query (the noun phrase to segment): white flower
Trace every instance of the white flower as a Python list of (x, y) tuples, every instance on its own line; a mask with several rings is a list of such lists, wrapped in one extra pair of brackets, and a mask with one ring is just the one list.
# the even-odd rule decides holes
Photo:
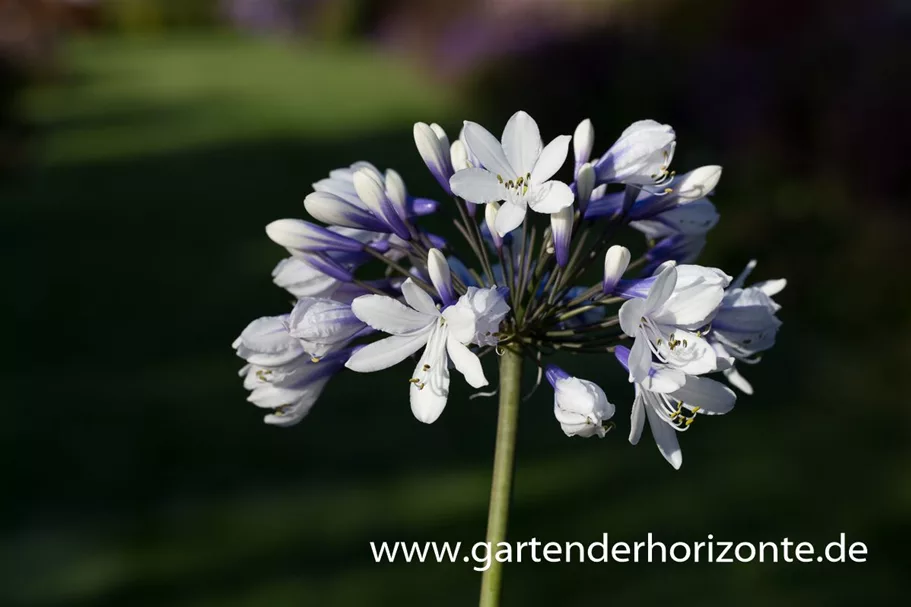
[(550, 180), (566, 161), (570, 136), (559, 136), (544, 148), (537, 124), (527, 113), (520, 111), (511, 117), (503, 132), (502, 143), (483, 127), (473, 122), (466, 122), (464, 128), (465, 141), (470, 152), (476, 157), (484, 168), (469, 168), (456, 172), (450, 181), (453, 193), (472, 203), (504, 202), (497, 215), (495, 229), (502, 236), (519, 226), (525, 217), (527, 206), (539, 213), (552, 214), (571, 205), (574, 198), (572, 191), (565, 183)]
[(668, 170), (675, 150), (675, 133), (671, 125), (663, 125), (653, 120), (641, 120), (630, 125), (595, 165), (599, 183), (608, 182), (618, 182), (643, 186), (661, 184), (668, 180), (671, 176)]
[(248, 325), (233, 344), (238, 356), (245, 359), (248, 364), (241, 369), (240, 374), (244, 379), (244, 387), (251, 392), (247, 400), (257, 406), (271, 410), (264, 418), (265, 423), (272, 425), (289, 426), (296, 424), (307, 414), (320, 395), (329, 379), (342, 368), (344, 362), (350, 354), (350, 350), (336, 350), (317, 363), (307, 356), (300, 341), (290, 335), (287, 327), (288, 319), (286, 315), (259, 318)]
[(761, 282), (746, 288), (742, 287), (746, 278), (757, 264), (753, 259), (741, 274), (732, 282), (723, 299), (713, 322), (713, 328), (708, 338), (714, 347), (719, 360), (718, 369), (722, 370), (730, 383), (748, 395), (753, 393), (752, 385), (734, 368), (734, 360), (750, 364), (758, 362), (760, 354), (774, 345), (777, 332), (782, 323), (776, 316), (781, 307), (771, 298), (786, 287), (786, 279), (780, 279)]
[[(668, 462), (677, 470), (682, 464), (682, 455), (676, 433), (687, 430), (694, 422), (697, 414), (717, 415), (729, 412), (734, 406), (736, 399), (734, 392), (719, 382), (711, 379), (687, 375), (680, 371), (661, 364), (656, 364), (647, 371), (646, 380), (635, 385), (636, 394), (631, 413), (631, 428), (629, 442), (635, 446), (639, 441), (647, 418), (658, 449)], [(619, 346), (615, 352), (617, 359), (628, 369), (631, 361), (630, 350)]]
[(716, 354), (706, 339), (697, 331), (711, 321), (724, 295), (724, 288), (731, 279), (718, 270), (693, 266), (681, 266), (679, 271), (673, 261), (663, 265), (651, 285), (645, 299), (636, 297), (625, 302), (619, 312), (620, 325), (624, 332), (635, 339), (629, 361), (630, 381), (643, 382), (651, 366), (651, 354), (655, 354), (660, 361), (693, 375), (714, 371), (716, 367)]
[(549, 365), (545, 374), (554, 389), (554, 414), (564, 432), (568, 436), (590, 437), (596, 435), (603, 438), (606, 432), (603, 424), (615, 414), (615, 406), (609, 402), (603, 390), (592, 382), (571, 376), (558, 367)]
[[(358, 318), (372, 327), (391, 336), (365, 346), (354, 353), (345, 365), (350, 369), (360, 372), (373, 372), (393, 366), (424, 346), (424, 351), (410, 380), (411, 409), (416, 418), (425, 423), (432, 423), (440, 416), (446, 404), (449, 388), (449, 360), (463, 374), (470, 385), (478, 389), (488, 384), (478, 357), (466, 347), (476, 336), (478, 326), (489, 322), (479, 317), (464, 295), (453, 305), (441, 311), (430, 296), (409, 278), (402, 285), (405, 304), (387, 296), (367, 295), (353, 300), (352, 310)], [(496, 292), (495, 288), (486, 290)]]
[(503, 288), (486, 288), (468, 287), (466, 293), (459, 300), (470, 309), (475, 318), (474, 334), (470, 342), (483, 346), (495, 346), (498, 342), (497, 333), (501, 323), (510, 311), (510, 307), (506, 300), (507, 290)]

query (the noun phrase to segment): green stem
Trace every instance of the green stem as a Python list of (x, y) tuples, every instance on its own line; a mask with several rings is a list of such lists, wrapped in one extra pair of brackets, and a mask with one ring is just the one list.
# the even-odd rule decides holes
[[(488, 518), (487, 541), (493, 556), (496, 552), (498, 543), (505, 541), (512, 488), (516, 436), (517, 430), (521, 386), (522, 357), (520, 351), (506, 346), (500, 359), (499, 380), (499, 410), (492, 484)], [(497, 607), (500, 602), (502, 579), (502, 564), (492, 557), (490, 566), (482, 575), (480, 607)]]

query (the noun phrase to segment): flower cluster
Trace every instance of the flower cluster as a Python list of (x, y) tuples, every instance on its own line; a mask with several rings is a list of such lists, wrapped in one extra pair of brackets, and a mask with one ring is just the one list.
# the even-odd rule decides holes
[[(599, 385), (542, 362), (544, 356), (559, 352), (600, 355), (618, 362), (634, 386), (629, 441), (636, 445), (647, 421), (660, 453), (677, 469), (683, 463), (677, 434), (690, 428), (698, 416), (725, 414), (735, 406), (735, 392), (710, 375), (719, 372), (733, 386), (750, 395), (752, 387), (737, 369), (738, 363), (753, 364), (774, 342), (780, 323), (773, 297), (785, 287), (784, 279), (744, 286), (754, 261), (735, 279), (719, 269), (694, 265), (719, 217), (709, 197), (720, 180), (721, 167), (707, 165), (679, 175), (670, 169), (676, 146), (675, 130), (650, 119), (632, 123), (600, 157), (593, 159), (594, 127), (587, 119), (570, 135), (559, 135), (545, 145), (535, 121), (521, 110), (509, 119), (499, 139), (478, 123), (466, 122), (453, 142), (439, 125), (418, 123), (413, 128), (417, 151), (450, 202), (411, 196), (400, 174), (359, 161), (316, 182), (304, 203), (309, 215), (322, 223), (284, 218), (266, 226), (267, 235), (290, 253), (273, 271), (274, 282), (298, 298), (289, 314), (254, 320), (233, 345), (247, 364), (241, 372), (252, 403), (269, 410), (266, 423), (289, 426), (304, 418), (330, 378), (347, 370), (367, 374), (416, 358), (408, 386), (412, 412), (422, 423), (436, 422), (448, 401), (451, 367), (474, 389), (489, 385), (481, 359), (508, 349), (532, 361), (554, 389), (554, 414), (567, 436), (603, 437), (612, 426), (615, 408)], [(424, 215), (451, 210), (460, 238), (457, 244), (425, 231), (419, 224)], [(635, 259), (628, 248), (612, 243), (618, 231), (629, 226), (646, 237), (642, 254)]]

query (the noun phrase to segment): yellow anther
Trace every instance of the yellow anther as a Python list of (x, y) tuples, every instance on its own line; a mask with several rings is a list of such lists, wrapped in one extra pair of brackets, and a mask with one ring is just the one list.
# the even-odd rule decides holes
[(502, 184), (503, 184), (503, 179), (501, 175), (499, 174), (496, 175), (496, 176), (499, 183)]
[(430, 368), (431, 368), (429, 364), (424, 364), (422, 367), (423, 370), (426, 371), (430, 370)]
[(310, 360), (312, 363), (316, 363), (320, 362), (320, 358), (314, 356), (310, 358)]

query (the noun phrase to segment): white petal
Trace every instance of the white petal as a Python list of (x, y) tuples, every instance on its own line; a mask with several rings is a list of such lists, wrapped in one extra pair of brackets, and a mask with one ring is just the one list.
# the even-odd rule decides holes
[(533, 184), (541, 184), (551, 179), (564, 164), (568, 153), (569, 144), (571, 137), (567, 135), (563, 135), (557, 137), (548, 144), (543, 150), (537, 160), (531, 172), (531, 179)]
[(672, 295), (676, 286), (677, 278), (676, 268), (673, 264), (669, 264), (657, 277), (655, 282), (650, 288), (648, 296), (646, 300), (644, 313), (648, 314), (661, 307)]
[(710, 165), (698, 168), (679, 177), (671, 184), (675, 198), (681, 204), (697, 200), (705, 197), (713, 191), (720, 179), (722, 172), (722, 166)]
[(652, 392), (665, 393), (673, 392), (683, 386), (687, 380), (687, 375), (681, 370), (670, 368), (655, 368), (642, 383), (642, 387)]
[(409, 277), (400, 287), (407, 304), (419, 312), (431, 316), (439, 316), (439, 311), (432, 297), (424, 289), (420, 287)]
[(425, 350), (414, 372), (414, 377), (423, 380), (418, 383), (412, 382), (410, 388), (410, 401), (412, 412), (419, 421), (429, 424), (437, 420), (445, 407), (448, 398), (450, 377), (446, 352), (446, 330), (438, 329), (433, 332)]
[(723, 371), (726, 378), (732, 385), (748, 395), (752, 395), (754, 393), (751, 383), (733, 366)]
[(733, 408), (736, 401), (736, 394), (720, 382), (708, 378), (689, 376), (683, 387), (670, 394), (672, 397), (692, 407), (700, 407), (706, 414), (723, 414), (728, 412)]
[[(689, 375), (699, 375), (712, 372), (717, 369), (717, 357), (715, 351), (705, 338), (698, 336), (694, 333), (677, 328), (673, 330), (675, 338), (680, 344), (674, 350), (664, 347), (662, 351), (668, 363)], [(682, 342), (686, 342), (687, 346), (683, 347)]]
[(470, 202), (481, 204), (502, 200), (507, 192), (494, 174), (488, 170), (477, 168), (469, 168), (455, 173), (450, 179), (450, 186), (454, 194)]
[(524, 205), (506, 202), (500, 208), (497, 214), (495, 227), (497, 232), (500, 236), (504, 236), (522, 224), (526, 214), (526, 209)]
[(488, 385), (480, 360), (471, 350), (450, 335), (447, 341), (447, 348), (448, 354), (456, 369), (465, 376), (466, 381), (474, 388), (480, 388)]
[(405, 336), (391, 336), (369, 344), (358, 350), (350, 357), (345, 366), (350, 369), (357, 372), (372, 372), (388, 368), (400, 362), (424, 346), (427, 342), (430, 330)]
[(463, 142), (458, 139), (452, 143), (450, 150), (450, 156), (453, 169), (456, 172), (470, 168), (472, 166), (468, 156), (467, 150)]
[(508, 121), (504, 129), (502, 137), (502, 147), (508, 160), (517, 175), (525, 176), (532, 171), (542, 151), (542, 141), (538, 127), (534, 119), (524, 111), (517, 111)]
[(682, 454), (676, 434), (676, 431), (661, 419), (651, 406), (645, 407), (652, 433), (659, 450), (664, 457), (675, 469), (679, 469), (682, 464)]
[(499, 141), (488, 131), (477, 123), (466, 121), (462, 133), (470, 153), (477, 157), (482, 166), (495, 175), (500, 175), (504, 181), (514, 180), (518, 177), (509, 162)]
[(677, 292), (662, 304), (652, 309), (651, 317), (659, 323), (694, 329), (704, 326), (713, 318), (724, 296), (724, 289), (718, 285), (694, 285), (694, 286)]
[(629, 361), (628, 359), (630, 381), (639, 383), (644, 381), (648, 376), (652, 364), (651, 351), (648, 344), (648, 338), (644, 332), (640, 331), (635, 339), (633, 346), (630, 351)]
[(625, 334), (631, 337), (635, 337), (638, 333), (640, 323), (645, 311), (645, 300), (637, 298), (631, 299), (624, 303), (621, 307), (618, 315), (621, 328)]
[(786, 287), (787, 282), (784, 278), (780, 279), (771, 280), (755, 283), (752, 287), (760, 290), (767, 295), (771, 297), (779, 293)]
[(536, 187), (536, 194), (528, 197), (528, 205), (536, 212), (541, 213), (552, 214), (572, 205), (574, 198), (572, 191), (569, 186), (562, 182), (556, 181), (549, 181)]
[(377, 330), (392, 334), (407, 334), (424, 329), (437, 320), (434, 316), (415, 310), (388, 296), (374, 295), (365, 295), (355, 299), (352, 303), (352, 310), (359, 319)]
[(632, 445), (636, 445), (640, 439), (646, 420), (645, 406), (637, 388), (637, 395), (633, 404), (631, 414), (631, 425), (629, 441)]

